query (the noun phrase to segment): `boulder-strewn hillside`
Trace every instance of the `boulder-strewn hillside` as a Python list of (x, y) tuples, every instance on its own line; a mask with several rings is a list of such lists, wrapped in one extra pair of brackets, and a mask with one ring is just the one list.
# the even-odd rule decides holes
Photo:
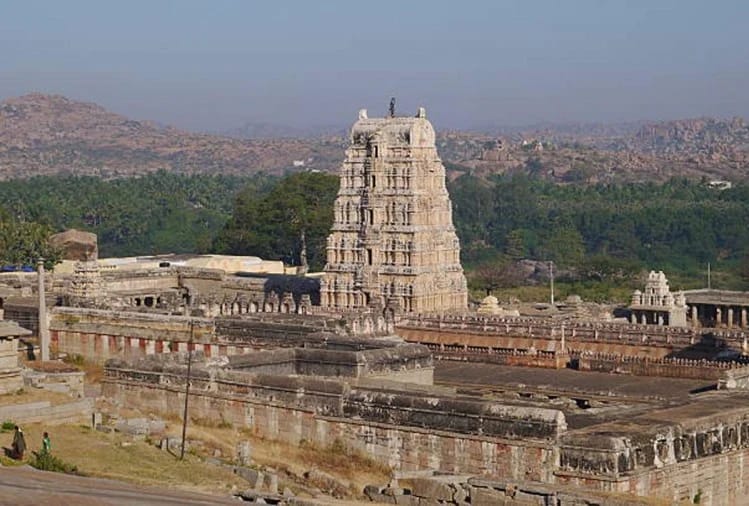
[(711, 118), (688, 119), (646, 124), (631, 139), (625, 139), (624, 146), (629, 149), (633, 149), (644, 152), (663, 154), (714, 155), (730, 157), (737, 153), (746, 154), (749, 149), (749, 128), (743, 118), (736, 117), (729, 120), (722, 120)]
[[(245, 174), (260, 171), (279, 173), (289, 170), (317, 169), (335, 172), (343, 159), (346, 140), (336, 133), (326, 137), (245, 139), (187, 132), (142, 121), (134, 121), (93, 104), (74, 101), (61, 96), (30, 94), (0, 102), (0, 179), (62, 173), (116, 177), (142, 174), (161, 169), (185, 173)], [(542, 126), (537, 130), (499, 132), (491, 135), (461, 132), (440, 132), (437, 139), (438, 149), (452, 179), (467, 171), (479, 175), (519, 172), (559, 182), (588, 183), (634, 181), (663, 181), (675, 176), (743, 181), (749, 176), (749, 128), (741, 118), (730, 120), (703, 119), (615, 125)], [(235, 131), (235, 135), (280, 133), (272, 130), (246, 128)]]
[(241, 140), (211, 135), (190, 133), (173, 128), (162, 128), (150, 122), (134, 121), (93, 104), (74, 101), (62, 96), (35, 93), (0, 102), (0, 179), (59, 173), (98, 175), (109, 177), (141, 174), (163, 169), (187, 173), (210, 173), (243, 174), (259, 171), (279, 173), (292, 168), (309, 167), (326, 170), (336, 167), (342, 155), (342, 147), (339, 141), (310, 141), (294, 139)]
[(749, 178), (749, 128), (741, 117), (728, 120), (704, 118), (642, 124), (636, 130), (629, 125), (620, 132), (600, 128), (597, 132), (590, 129), (552, 128), (496, 136), (460, 133), (448, 133), (438, 137), (438, 147), (444, 159), (480, 174), (521, 172), (562, 182), (586, 182), (663, 181), (676, 176), (737, 181)]

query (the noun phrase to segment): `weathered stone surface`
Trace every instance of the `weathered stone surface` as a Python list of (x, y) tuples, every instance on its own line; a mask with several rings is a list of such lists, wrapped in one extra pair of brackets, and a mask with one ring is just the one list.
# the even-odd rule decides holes
[(340, 495), (349, 489), (350, 483), (342, 481), (326, 472), (315, 469), (310, 470), (305, 472), (303, 476), (312, 483), (319, 487), (324, 492), (335, 496)]
[(479, 488), (474, 487), (470, 491), (471, 506), (506, 506), (504, 505), (530, 506), (529, 504), (525, 504), (515, 501), (502, 492), (491, 489)]
[(252, 449), (250, 441), (240, 441), (237, 445), (237, 461), (240, 466), (248, 466), (251, 462)]
[(253, 490), (260, 490), (264, 481), (264, 473), (261, 472), (255, 469), (250, 468), (241, 466), (235, 466), (233, 470), (234, 474), (241, 477), (249, 483)]
[(82, 261), (96, 260), (98, 257), (98, 247), (96, 234), (75, 229), (70, 229), (63, 232), (51, 235), (48, 241), (53, 245), (63, 250), (63, 258), (67, 260)]
[(327, 262), (321, 286), (321, 305), (334, 309), (358, 309), (370, 306), (385, 307), (391, 311), (424, 312), (465, 309), (467, 302), (467, 287), (459, 257), (459, 243), (452, 221), (452, 207), (445, 185), (445, 170), (435, 149), (435, 132), (422, 107), (416, 117), (368, 118), (364, 112), (352, 128), (350, 142), (341, 171), (341, 186), (335, 203), (334, 222), (328, 241)]
[(406, 506), (415, 506), (420, 505), (420, 500), (417, 496), (409, 495), (394, 495), (395, 500), (395, 504)]
[(140, 435), (159, 434), (164, 432), (166, 425), (163, 420), (152, 420), (144, 418), (133, 418), (129, 419), (119, 420), (115, 425), (116, 430), (123, 433), (133, 435)]
[(374, 493), (367, 496), (372, 502), (386, 504), (397, 504), (395, 496), (383, 494), (384, 493)]
[(277, 474), (273, 473), (266, 472), (264, 476), (263, 484), (262, 485), (266, 491), (272, 494), (278, 494), (278, 478)]
[(364, 495), (370, 496), (368, 495), (372, 494), (376, 494), (381, 492), (381, 488), (375, 485), (369, 484), (364, 487), (363, 491)]
[(454, 491), (450, 484), (444, 481), (433, 478), (414, 478), (409, 480), (412, 492), (412, 495), (424, 498), (445, 501), (453, 501)]

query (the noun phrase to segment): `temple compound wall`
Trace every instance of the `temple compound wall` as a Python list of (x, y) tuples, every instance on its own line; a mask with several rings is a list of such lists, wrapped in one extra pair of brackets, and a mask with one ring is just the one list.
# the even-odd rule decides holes
[[(717, 391), (697, 396), (682, 404), (655, 406), (629, 416), (569, 427), (565, 414), (560, 409), (530, 405), (504, 403), (456, 393), (454, 389), (365, 376), (325, 376), (335, 368), (314, 369), (315, 376), (303, 375), (304, 365), (288, 365), (292, 360), (283, 349), (265, 357), (235, 357), (219, 361), (197, 358), (191, 378), (190, 417), (231, 423), (263, 437), (298, 443), (303, 439), (325, 446), (338, 439), (401, 471), (430, 470), (459, 474), (473, 474), (496, 480), (511, 480), (573, 486), (593, 491), (631, 494), (661, 498), (674, 503), (699, 499), (702, 505), (740, 504), (749, 492), (749, 393), (741, 390)], [(128, 362), (114, 360), (107, 363), (102, 393), (116, 402), (179, 417), (184, 405), (186, 374), (185, 353)]]
[(274, 313), (261, 313), (211, 318), (156, 314), (147, 312), (118, 311), (84, 308), (56, 307), (50, 313), (50, 335), (52, 346), (57, 352), (80, 355), (92, 361), (101, 363), (111, 358), (134, 358), (146, 355), (165, 354), (196, 349), (211, 357), (245, 354), (263, 348), (279, 348), (301, 346), (334, 345), (350, 335), (358, 335), (357, 344), (359, 349), (389, 346), (376, 337), (389, 335), (391, 330), (381, 316), (365, 312), (347, 317)]
[(603, 490), (664, 497), (673, 500), (715, 505), (742, 504), (749, 495), (749, 469), (747, 465), (749, 454), (749, 412), (743, 404), (749, 397), (745, 392), (726, 396), (712, 394), (692, 404), (661, 409), (646, 415), (635, 416), (623, 421), (615, 421), (568, 433), (560, 439), (560, 456), (559, 469), (555, 474), (559, 482), (585, 486), (596, 486)]
[(557, 321), (547, 318), (458, 315), (406, 315), (395, 324), (396, 333), (408, 341), (426, 345), (436, 351), (453, 349), (484, 353), (490, 353), (503, 350), (526, 350), (607, 353), (655, 358), (662, 358), (677, 351), (704, 345), (720, 350), (731, 349), (740, 353), (748, 334), (740, 331), (724, 329), (705, 331), (703, 329), (581, 320)]
[(445, 185), (445, 170), (436, 151), (434, 130), (422, 107), (416, 117), (368, 118), (365, 110), (360, 111), (358, 120), (351, 129), (350, 142), (340, 174), (340, 187), (334, 207), (334, 221), (327, 243), (327, 262), (321, 286), (321, 305), (333, 309), (356, 309), (372, 305), (396, 308), (405, 312), (429, 312), (465, 310), (467, 306), (467, 287), (459, 257), (460, 246), (452, 221), (452, 207)]
[[(239, 370), (217, 370), (199, 366), (194, 369), (189, 403), (192, 417), (228, 421), (237, 427), (250, 429), (259, 436), (297, 444), (304, 439), (325, 446), (338, 439), (397, 469), (404, 470), (436, 469), (449, 472), (507, 476), (517, 480), (546, 481), (554, 479), (552, 474), (557, 458), (553, 443), (565, 428), (564, 416), (559, 410), (505, 405), (468, 398), (454, 398), (438, 388), (394, 381), (365, 378), (349, 381), (323, 377), (256, 374)], [(185, 365), (162, 360), (132, 364), (116, 361), (108, 362), (102, 394), (124, 405), (136, 405), (153, 411), (179, 416), (183, 408), (186, 373)]]

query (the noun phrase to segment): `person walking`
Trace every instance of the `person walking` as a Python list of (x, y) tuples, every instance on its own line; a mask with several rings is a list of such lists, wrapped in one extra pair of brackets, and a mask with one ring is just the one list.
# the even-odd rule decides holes
[(25, 438), (23, 432), (20, 427), (16, 425), (12, 445), (12, 449), (13, 457), (18, 460), (22, 460), (26, 449), (26, 445)]
[(48, 432), (44, 432), (43, 435), (41, 452), (44, 453), (49, 453), (51, 450), (51, 441)]

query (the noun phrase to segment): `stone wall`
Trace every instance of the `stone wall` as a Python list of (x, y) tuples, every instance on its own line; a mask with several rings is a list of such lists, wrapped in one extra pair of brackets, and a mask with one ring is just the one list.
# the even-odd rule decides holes
[(228, 364), (230, 368), (256, 374), (299, 375), (312, 376), (357, 378), (362, 377), (383, 377), (391, 380), (408, 381), (423, 384), (433, 384), (433, 368), (432, 357), (427, 348), (418, 345), (404, 344), (385, 348), (360, 351), (333, 350), (321, 348), (300, 348), (259, 351), (251, 354), (229, 357)]
[(405, 318), (396, 323), (396, 333), (406, 341), (426, 345), (432, 350), (436, 358), (540, 367), (564, 367), (566, 357), (588, 357), (581, 361), (581, 369), (672, 377), (716, 379), (721, 375), (717, 370), (729, 367), (723, 360), (732, 355), (738, 360), (749, 339), (749, 335), (743, 331), (713, 329), (709, 331), (694, 329), (618, 323), (583, 321), (559, 321), (549, 318), (444, 315), (440, 317), (417, 316)]
[(30, 423), (58, 424), (81, 423), (89, 423), (93, 410), (93, 401), (90, 399), (82, 399), (66, 403), (53, 405), (48, 401), (44, 401), (22, 404), (16, 404), (4, 406), (0, 406), (0, 420), (11, 420), (19, 424)]
[(746, 395), (731, 397), (706, 397), (695, 405), (673, 407), (625, 420), (566, 434), (561, 438), (559, 469), (556, 474), (558, 481), (617, 492), (627, 492), (665, 497), (676, 502), (683, 500), (692, 501), (698, 493), (701, 498), (700, 504), (741, 504), (738, 499), (746, 497), (749, 490), (745, 460), (749, 451), (749, 413), (744, 406), (748, 399)]
[[(251, 429), (259, 436), (285, 440), (294, 444), (305, 439), (324, 446), (340, 439), (397, 469), (414, 470), (428, 468), (450, 472), (462, 472), (530, 480), (550, 480), (556, 459), (553, 443), (565, 429), (564, 415), (558, 410), (509, 406), (473, 399), (444, 398), (437, 390), (386, 391), (324, 378), (253, 375), (236, 371), (210, 371), (197, 367), (191, 390), (190, 408), (192, 417), (225, 420), (237, 426)], [(145, 367), (140, 363), (136, 368), (114, 360), (107, 365), (102, 394), (119, 402), (172, 415), (179, 416), (183, 407), (185, 373), (184, 366), (164, 363)]]
[[(332, 378), (257, 374), (197, 364), (191, 382), (191, 417), (226, 421), (252, 430), (260, 436), (299, 443), (303, 438), (325, 446), (338, 439), (399, 470), (427, 470), (480, 475), (497, 479), (531, 481), (579, 487), (594, 491), (661, 497), (669, 501), (701, 499), (701, 504), (739, 504), (749, 491), (749, 470), (745, 469), (749, 450), (749, 393), (738, 390), (702, 394), (685, 403), (651, 407), (620, 420), (592, 423), (569, 431), (562, 411), (524, 405), (509, 405), (456, 394), (452, 389), (399, 384), (380, 380), (363, 379), (345, 380)], [(178, 417), (183, 407), (186, 369), (179, 356), (128, 363), (115, 361), (108, 363), (102, 393), (117, 402)]]
[(102, 280), (106, 285), (107, 292), (136, 292), (157, 293), (166, 292), (179, 286), (179, 280), (177, 270), (172, 268), (167, 268), (144, 270), (119, 270), (109, 271), (104, 268), (100, 272)]
[[(426, 475), (420, 472), (418, 476), (408, 476), (409, 473), (396, 473), (397, 481), (393, 481), (389, 487), (366, 486), (365, 493), (372, 501), (385, 504), (428, 505), (440, 504), (454, 506), (526, 506), (535, 505), (572, 506), (631, 506), (635, 499), (630, 495), (602, 493), (558, 484), (552, 485), (535, 482), (500, 481), (477, 477), (461, 475)], [(637, 501), (637, 504), (662, 504), (655, 501)]]
[(50, 336), (53, 349), (64, 353), (80, 355), (92, 361), (102, 362), (113, 357), (130, 357), (186, 350), (191, 339), (193, 343), (190, 349), (200, 349), (210, 355), (231, 354), (238, 351), (226, 349), (219, 350), (215, 335), (215, 327), (212, 320), (206, 319), (131, 312), (127, 313), (105, 310), (57, 307), (50, 314)]
[(85, 373), (80, 370), (52, 372), (29, 369), (24, 371), (23, 380), (23, 384), (28, 387), (37, 388), (60, 393), (65, 393), (77, 398), (84, 398), (84, 383)]
[[(421, 339), (425, 341), (441, 336), (462, 337), (472, 339), (467, 344), (475, 343), (479, 346), (491, 346), (494, 338), (520, 338), (526, 341), (536, 339), (561, 345), (562, 339), (569, 347), (576, 343), (601, 343), (653, 348), (660, 347), (670, 350), (696, 345), (703, 337), (703, 332), (696, 329), (654, 326), (613, 322), (587, 321), (556, 321), (550, 318), (474, 316), (466, 315), (451, 315), (433, 316), (417, 315), (405, 317), (396, 324), (397, 333), (410, 340), (417, 341)], [(725, 339), (735, 339), (742, 334), (725, 334)], [(724, 338), (722, 333), (714, 333), (717, 338)]]
[(368, 314), (351, 319), (321, 315), (295, 315), (279, 313), (262, 313), (216, 318), (190, 317), (143, 312), (106, 310), (85, 308), (57, 307), (50, 312), (50, 333), (52, 344), (61, 352), (82, 355), (92, 360), (102, 362), (110, 358), (135, 356), (197, 349), (210, 356), (242, 354), (258, 348), (281, 347), (320, 346), (330, 348), (351, 349), (354, 342), (357, 349), (386, 347), (386, 341), (375, 339), (377, 335), (386, 335), (385, 328), (373, 328), (371, 333), (357, 335), (355, 341), (350, 337), (352, 324), (369, 319)]
[(738, 389), (749, 390), (749, 367), (743, 367), (741, 368), (731, 369), (724, 371), (719, 380), (717, 386), (718, 389)]
[(583, 354), (573, 361), (578, 370), (615, 373), (620, 374), (628, 374), (640, 376), (654, 376), (712, 380), (717, 381), (725, 376), (726, 372), (730, 370), (738, 370), (737, 375), (747, 375), (739, 370), (749, 370), (746, 363), (721, 361), (695, 360), (678, 358), (646, 359), (608, 354)]
[(570, 360), (569, 353), (562, 351), (536, 351), (483, 347), (476, 347), (464, 345), (442, 345), (430, 344), (426, 346), (433, 352), (435, 360), (445, 360), (486, 363), (528, 367), (536, 367), (557, 369), (566, 368)]

